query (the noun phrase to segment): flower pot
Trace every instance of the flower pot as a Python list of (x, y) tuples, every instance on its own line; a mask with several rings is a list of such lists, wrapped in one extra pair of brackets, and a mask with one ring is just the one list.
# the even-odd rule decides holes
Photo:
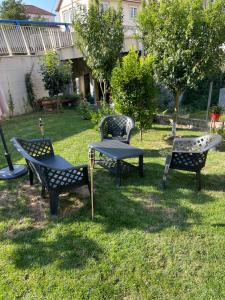
[(218, 113), (211, 113), (210, 115), (211, 121), (215, 122), (219, 121), (221, 115)]

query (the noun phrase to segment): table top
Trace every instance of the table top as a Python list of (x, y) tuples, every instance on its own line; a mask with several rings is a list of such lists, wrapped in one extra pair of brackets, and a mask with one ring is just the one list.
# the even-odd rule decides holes
[(115, 141), (104, 141), (96, 143), (89, 144), (89, 148), (93, 149), (105, 155), (110, 158), (117, 160), (121, 160), (122, 159), (136, 157), (142, 155), (144, 155), (144, 150), (127, 144), (117, 141), (113, 140)]

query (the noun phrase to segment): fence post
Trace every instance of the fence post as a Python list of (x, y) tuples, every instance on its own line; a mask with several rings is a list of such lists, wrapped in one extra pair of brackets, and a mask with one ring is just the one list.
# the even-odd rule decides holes
[(39, 28), (39, 31), (41, 39), (43, 45), (44, 51), (46, 51), (46, 47), (44, 41), (41, 30), (40, 26)]
[(60, 34), (59, 35), (59, 30), (57, 30), (57, 32), (59, 43), (59, 48), (61, 48), (62, 47)]
[(1, 28), (3, 35), (7, 48), (9, 55), (10, 56), (12, 56), (13, 55), (12, 50), (8, 41), (4, 30), (2, 25), (1, 24)]
[(31, 55), (30, 50), (29, 48), (25, 37), (21, 26), (19, 26), (21, 33), (25, 46), (26, 50), (28, 55)]

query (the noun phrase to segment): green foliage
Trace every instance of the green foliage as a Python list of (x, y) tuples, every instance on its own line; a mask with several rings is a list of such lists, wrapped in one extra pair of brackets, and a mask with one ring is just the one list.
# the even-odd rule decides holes
[(222, 13), (224, 5), (224, 0), (216, 0), (204, 7), (201, 0), (167, 0), (155, 1), (151, 0), (144, 7), (138, 18), (139, 26), (147, 53), (154, 55), (154, 71), (156, 80), (166, 86), (174, 94), (175, 100), (175, 112), (179, 112), (179, 104), (181, 96), (187, 88), (193, 88), (197, 86), (198, 82), (207, 76), (216, 72), (221, 65), (222, 58), (224, 55), (221, 46), (224, 42), (225, 30), (225, 14)]
[(25, 81), (27, 96), (28, 103), (32, 109), (35, 109), (36, 98), (34, 93), (32, 80), (31, 79), (31, 73), (27, 73), (26, 75), (25, 73)]
[(102, 119), (102, 118), (106, 116), (115, 114), (114, 110), (108, 105), (109, 104), (104, 103), (99, 108), (90, 111), (91, 122), (94, 124), (94, 128), (97, 130), (99, 130), (99, 126)]
[(182, 107), (187, 111), (192, 113), (193, 112), (204, 110), (206, 111), (207, 107), (209, 90), (210, 81), (213, 81), (212, 98), (212, 102), (211, 100), (212, 105), (216, 105), (218, 103), (220, 87), (221, 89), (224, 85), (225, 79), (225, 74), (220, 72), (220, 73), (212, 77), (204, 79), (197, 84), (197, 88), (187, 88), (184, 94), (182, 101)]
[(94, 128), (99, 131), (99, 127), (101, 119), (106, 116), (110, 115), (115, 114), (114, 110), (111, 108), (110, 107), (108, 104), (104, 103), (99, 107), (96, 107), (92, 105), (87, 101), (82, 101), (80, 104), (79, 109), (80, 115), (81, 115), (83, 120), (92, 120), (90, 121), (94, 124)]
[(108, 83), (110, 79), (112, 70), (120, 56), (123, 45), (123, 35), (122, 12), (121, 6), (120, 5), (118, 11), (111, 7), (103, 11), (98, 0), (90, 4), (89, 9), (79, 13), (75, 17), (73, 25), (76, 33), (77, 45), (83, 54), (87, 64), (91, 70), (93, 77), (99, 81), (103, 96), (105, 100), (108, 89)]
[(132, 116), (139, 126), (141, 130), (141, 135), (143, 129), (148, 129), (151, 125), (156, 108), (156, 98), (157, 92), (155, 84), (153, 77), (153, 58), (149, 56), (139, 59), (138, 54), (133, 50), (131, 50), (128, 55), (123, 58), (122, 63), (118, 63), (114, 69), (112, 75), (111, 85), (112, 91), (112, 97), (115, 104), (116, 111), (119, 111), (120, 113)]
[(43, 77), (43, 81), (46, 89), (49, 91), (49, 95), (52, 96), (58, 96), (58, 94), (63, 93), (64, 93), (66, 89), (66, 85), (70, 83), (72, 75), (72, 65), (71, 61), (64, 62), (60, 61), (60, 60), (57, 54), (54, 50), (50, 50), (52, 51), (49, 51), (44, 55), (41, 67), (41, 72)]
[(210, 113), (218, 114), (222, 114), (224, 110), (224, 108), (220, 106), (216, 105), (212, 106), (211, 106), (209, 110)]
[(26, 15), (25, 9), (23, 5), (22, 0), (4, 0), (0, 6), (0, 18), (3, 19), (8, 19), (21, 20), (25, 20), (29, 18)]
[(80, 114), (81, 115), (83, 120), (91, 120), (91, 112), (90, 103), (86, 101), (82, 101), (79, 106), (79, 110)]
[(10, 117), (13, 117), (14, 113), (15, 106), (12, 95), (9, 87), (8, 94), (9, 98), (8, 99), (8, 106), (10, 113)]

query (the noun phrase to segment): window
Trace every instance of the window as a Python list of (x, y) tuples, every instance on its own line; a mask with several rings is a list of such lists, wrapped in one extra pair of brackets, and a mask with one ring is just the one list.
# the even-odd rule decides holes
[(137, 7), (131, 7), (130, 14), (131, 19), (134, 19), (137, 15)]
[(66, 12), (65, 10), (62, 14), (63, 18), (63, 22), (67, 22), (65, 23), (70, 22), (70, 12), (68, 9)]

